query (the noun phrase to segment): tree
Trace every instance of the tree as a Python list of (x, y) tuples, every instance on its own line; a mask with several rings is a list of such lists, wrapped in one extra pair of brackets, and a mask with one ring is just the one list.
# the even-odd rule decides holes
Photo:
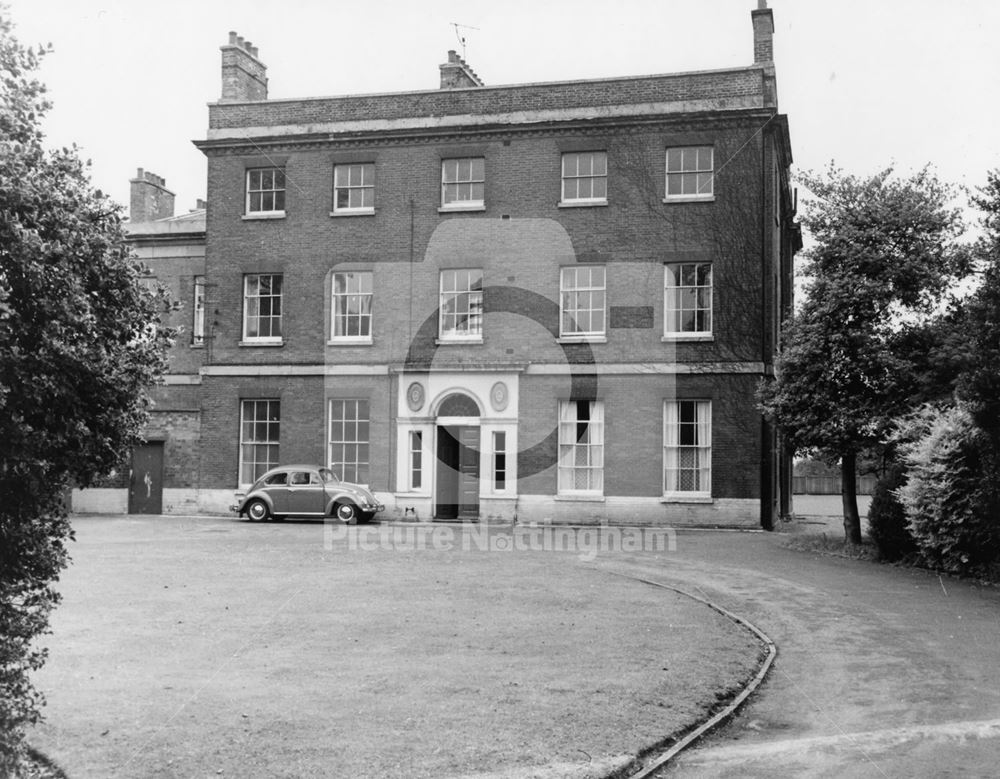
[(39, 720), (43, 698), (32, 685), (28, 674), (43, 664), (46, 652), (32, 643), (47, 630), (50, 612), (60, 598), (53, 586), (68, 560), (67, 542), (73, 538), (63, 499), (72, 484), (86, 486), (121, 462), (142, 429), (149, 403), (146, 391), (165, 369), (165, 351), (172, 333), (157, 326), (166, 301), (162, 291), (150, 291), (139, 282), (142, 269), (126, 244), (119, 207), (93, 189), (75, 148), (46, 151), (39, 123), (49, 106), (44, 87), (32, 76), (46, 50), (23, 47), (12, 34), (12, 23), (0, 8), (0, 411), (0, 763), (0, 775), (17, 776), (24, 752), (24, 727)]
[(806, 174), (800, 179), (812, 194), (801, 221), (816, 243), (804, 253), (807, 276), (811, 277), (802, 309), (787, 322), (784, 345), (775, 366), (776, 380), (761, 385), (758, 399), (766, 416), (781, 427), (795, 451), (817, 454), (841, 465), (845, 536), (849, 542), (860, 543), (861, 533), (856, 494), (857, 457), (874, 451), (886, 438), (891, 421), (907, 409), (913, 382), (913, 367), (894, 347), (895, 340), (918, 315), (928, 315), (941, 300), (948, 287), (970, 271), (970, 253), (957, 241), (964, 228), (959, 211), (949, 206), (952, 194), (927, 168), (907, 178), (897, 177), (891, 168), (867, 177), (850, 176), (832, 166), (822, 174)]

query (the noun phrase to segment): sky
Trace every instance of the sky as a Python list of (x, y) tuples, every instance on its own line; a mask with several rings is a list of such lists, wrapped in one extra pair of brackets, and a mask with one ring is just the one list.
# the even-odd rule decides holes
[[(129, 180), (140, 166), (165, 178), (182, 214), (205, 196), (206, 160), (190, 141), (205, 137), (209, 104), (220, 97), (220, 47), (233, 29), (253, 43), (267, 67), (271, 99), (436, 89), (448, 49), (464, 50), (467, 62), (488, 85), (612, 77), (744, 66), (753, 63), (751, 12), (758, 0), (443, 0), (370, 0), (366, 4), (309, 0), (221, 2), (216, 0), (7, 0), (17, 37), (25, 44), (52, 43), (40, 72), (55, 105), (43, 124), (51, 147), (76, 144), (91, 163), (93, 184), (123, 204), (128, 202)], [(893, 165), (905, 173), (932, 163), (943, 180), (971, 187), (982, 185), (987, 171), (999, 167), (1000, 3), (990, 0), (770, 0), (775, 22), (774, 48), (780, 112), (788, 114), (795, 170), (820, 170), (832, 161), (850, 173), (865, 174)]]

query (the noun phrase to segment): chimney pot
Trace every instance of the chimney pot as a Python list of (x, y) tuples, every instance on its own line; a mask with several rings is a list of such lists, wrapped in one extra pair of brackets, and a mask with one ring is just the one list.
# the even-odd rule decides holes
[(448, 50), (448, 62), (439, 66), (440, 74), (440, 89), (448, 89), (478, 87), (484, 86), (483, 82), (461, 57), (453, 50)]
[(267, 85), (266, 66), (257, 59), (258, 49), (252, 43), (234, 32), (230, 32), (230, 44), (222, 47), (222, 88), (221, 101), (242, 102), (267, 100)]
[(138, 168), (136, 178), (130, 180), (130, 218), (133, 223), (155, 221), (173, 216), (175, 195), (165, 187), (165, 179), (151, 172)]
[(754, 64), (769, 63), (773, 61), (773, 35), (774, 29), (772, 12), (766, 5), (766, 0), (759, 0), (757, 9), (751, 12), (754, 38)]

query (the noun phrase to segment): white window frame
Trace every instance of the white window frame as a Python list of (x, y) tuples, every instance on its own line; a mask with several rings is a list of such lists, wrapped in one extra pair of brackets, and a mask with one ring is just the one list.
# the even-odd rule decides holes
[[(602, 341), (606, 338), (607, 326), (607, 275), (605, 266), (591, 265), (574, 265), (560, 268), (560, 340)], [(580, 324), (580, 312), (588, 312), (589, 329), (581, 329)], [(600, 328), (593, 327), (596, 312), (600, 312)], [(596, 271), (600, 271), (600, 280), (596, 281), (594, 277)]]
[[(264, 166), (246, 169), (245, 180), (245, 215), (250, 216), (269, 216), (276, 217), (285, 215), (286, 183), (284, 166)], [(253, 205), (254, 195), (260, 195), (260, 207), (255, 209)], [(265, 187), (264, 174), (268, 172), (271, 176), (270, 186)], [(280, 173), (281, 179), (281, 184), (279, 187), (275, 177)], [(271, 208), (264, 208), (269, 197), (271, 201)], [(257, 182), (253, 179), (259, 174), (261, 179)]]
[[(339, 271), (331, 274), (331, 305), (330, 344), (371, 344), (373, 340), (372, 332), (373, 320), (372, 306), (373, 302), (373, 273), (369, 271)], [(345, 321), (357, 320), (359, 334), (337, 334), (337, 326)], [(343, 292), (338, 292), (338, 278), (343, 278), (346, 285)]]
[[(441, 199), (440, 210), (483, 210), (485, 206), (485, 157), (443, 158), (441, 166)], [(463, 171), (463, 164), (468, 164), (468, 172)], [(480, 197), (473, 197), (478, 193)]]
[[(281, 344), (283, 340), (283, 274), (277, 273), (261, 273), (259, 274), (244, 274), (244, 281), (243, 332), (242, 339), (244, 343), (253, 344)], [(258, 334), (260, 330), (259, 323), (265, 319), (277, 322), (278, 335), (273, 335), (273, 326), (269, 335), (250, 335), (250, 323), (252, 319), (256, 319), (258, 323)], [(271, 279), (271, 292), (265, 296), (260, 294), (260, 280), (266, 277)], [(271, 313), (264, 315), (260, 313), (261, 301), (265, 299), (270, 300)], [(281, 287), (276, 295), (273, 291), (274, 279), (278, 279)], [(257, 287), (256, 294), (251, 294), (251, 280), (256, 280)], [(277, 303), (278, 314), (273, 313), (275, 299)], [(257, 314), (251, 314), (251, 309), (256, 309)]]
[[(700, 200), (713, 200), (715, 195), (714, 184), (715, 173), (714, 164), (714, 146), (695, 146), (667, 147), (665, 154), (665, 193), (664, 202)], [(681, 192), (671, 193), (671, 180), (681, 182)], [(694, 182), (693, 191), (685, 191), (688, 182)]]
[[(606, 151), (587, 151), (585, 152), (564, 152), (561, 158), (561, 198), (560, 205), (607, 205), (607, 188), (608, 172)], [(589, 187), (591, 195), (579, 197), (579, 192), (585, 181)], [(603, 189), (603, 195), (593, 195), (594, 188)], [(581, 174), (581, 162), (586, 159), (588, 163)], [(567, 196), (568, 188), (576, 191), (572, 196)]]
[[(664, 267), (664, 340), (686, 340), (711, 339), (713, 332), (714, 308), (714, 268), (712, 262), (682, 262), (678, 263), (666, 263)], [(694, 329), (684, 329), (684, 314), (691, 311)], [(699, 283), (699, 269), (707, 267), (707, 283)], [(693, 283), (684, 283), (684, 276), (693, 273)], [(702, 329), (697, 329), (699, 312), (702, 316), (703, 325)], [(673, 283), (674, 278), (678, 278), (681, 283)], [(693, 306), (684, 304), (693, 302)]]
[[(271, 398), (257, 399), (241, 399), (240, 409), (238, 483), (242, 488), (253, 484), (263, 473), (280, 464), (280, 400)], [(249, 480), (244, 479), (244, 472), (249, 467), (251, 471)], [(248, 419), (248, 410), (252, 412)], [(257, 457), (263, 453), (264, 458)]]
[[(334, 184), (333, 213), (338, 215), (363, 214), (375, 214), (375, 166), (373, 162), (366, 163), (339, 163), (334, 165)], [(349, 206), (343, 206), (339, 204), (341, 192), (346, 193)], [(361, 199), (361, 205), (349, 205), (359, 195)], [(354, 178), (358, 173), (358, 180)]]
[[(510, 488), (510, 455), (508, 449), (508, 432), (504, 430), (493, 430), (490, 435), (491, 449), (491, 461), (490, 482), (492, 493), (501, 494), (508, 492)], [(503, 472), (503, 486), (499, 486), (498, 474)], [(499, 466), (503, 457), (503, 467)]]
[(205, 275), (195, 275), (193, 281), (192, 316), (192, 333), (191, 346), (203, 346), (205, 341)]
[[(370, 402), (367, 398), (330, 398), (328, 404), (328, 420), (327, 431), (328, 453), (328, 466), (344, 481), (366, 484), (370, 474), (370, 449), (371, 425)], [(338, 422), (342, 425), (340, 438), (334, 436), (334, 422)], [(346, 456), (353, 452), (351, 459)]]
[[(483, 275), (482, 268), (457, 268), (455, 269), (442, 269), (439, 274), (439, 342), (448, 342), (481, 343), (483, 339), (483, 320), (484, 316)], [(453, 305), (458, 306), (462, 301), (464, 295), (465, 307), (461, 310), (448, 311), (449, 307)], [(464, 316), (464, 321), (470, 325), (464, 331), (458, 328), (459, 319)], [(448, 328), (445, 323), (454, 320), (454, 326)], [(478, 278), (478, 290), (474, 285)]]
[[(701, 498), (711, 498), (712, 456), (712, 401), (696, 399), (672, 399), (664, 401), (663, 420), (663, 494), (666, 499)], [(685, 482), (693, 484), (692, 488), (684, 489)], [(690, 417), (693, 409), (694, 419), (685, 421), (684, 417)], [(688, 427), (687, 434), (682, 429), (682, 424)], [(686, 479), (685, 472), (691, 475)]]
[(424, 430), (409, 430), (407, 438), (408, 442), (407, 457), (407, 486), (410, 491), (422, 492), (426, 489), (424, 485), (426, 472), (424, 465), (425, 460), (424, 451)]
[[(557, 494), (561, 496), (604, 496), (604, 402), (599, 400), (566, 400), (559, 402), (559, 432)], [(581, 421), (579, 411), (583, 403), (587, 404), (588, 420)], [(585, 474), (584, 486), (579, 486), (581, 474)]]

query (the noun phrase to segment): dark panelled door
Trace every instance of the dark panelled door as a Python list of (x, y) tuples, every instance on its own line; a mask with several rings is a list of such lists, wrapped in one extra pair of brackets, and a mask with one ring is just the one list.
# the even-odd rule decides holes
[(468, 426), (458, 427), (459, 449), (459, 468), (458, 515), (462, 518), (474, 518), (479, 516), (479, 444), (480, 431), (478, 427)]
[(130, 514), (162, 514), (163, 466), (163, 442), (148, 442), (137, 446), (133, 449), (130, 473), (128, 510)]
[(438, 426), (437, 461), (437, 496), (435, 516), (441, 519), (470, 518), (479, 516), (479, 437), (480, 431), (478, 426)]

